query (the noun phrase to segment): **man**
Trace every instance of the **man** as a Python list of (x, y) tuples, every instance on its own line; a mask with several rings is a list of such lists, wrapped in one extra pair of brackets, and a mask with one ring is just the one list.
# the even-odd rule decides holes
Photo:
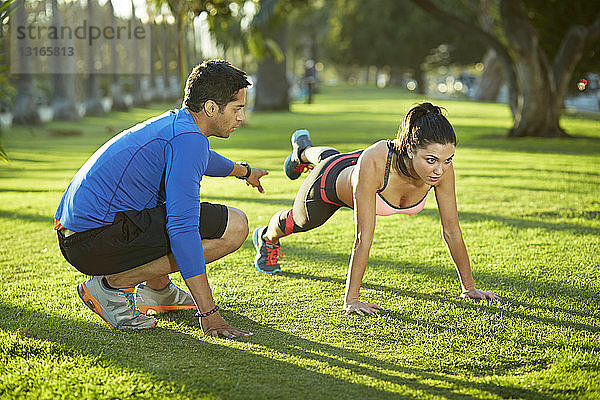
[[(93, 277), (77, 286), (79, 295), (86, 305), (112, 326), (121, 329), (143, 329), (155, 326), (155, 318), (141, 313), (150, 310), (157, 312), (197, 308), (200, 324), (205, 334), (215, 337), (247, 336), (252, 333), (230, 327), (218, 313), (206, 275), (206, 264), (238, 249), (248, 236), (248, 223), (244, 212), (234, 208), (200, 201), (200, 183), (203, 176), (235, 176), (264, 193), (259, 179), (268, 172), (250, 166), (245, 162), (235, 163), (209, 149), (208, 136), (227, 138), (244, 119), (246, 87), (250, 85), (245, 74), (225, 61), (210, 60), (196, 66), (187, 79), (182, 107), (150, 119), (118, 134), (96, 151), (76, 174), (63, 195), (55, 216), (55, 222), (60, 248), (66, 260), (82, 272)], [(179, 270), (192, 296), (171, 283), (168, 274)]]

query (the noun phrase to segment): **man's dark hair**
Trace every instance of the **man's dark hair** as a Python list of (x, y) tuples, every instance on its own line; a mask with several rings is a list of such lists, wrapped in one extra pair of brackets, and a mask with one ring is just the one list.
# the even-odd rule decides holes
[(185, 88), (183, 105), (195, 112), (199, 112), (203, 107), (206, 101), (211, 100), (215, 102), (219, 107), (219, 112), (222, 112), (223, 107), (228, 103), (234, 100), (236, 95), (239, 90), (250, 85), (245, 72), (238, 69), (233, 66), (228, 62), (223, 60), (207, 60), (200, 64), (195, 66), (187, 79)]

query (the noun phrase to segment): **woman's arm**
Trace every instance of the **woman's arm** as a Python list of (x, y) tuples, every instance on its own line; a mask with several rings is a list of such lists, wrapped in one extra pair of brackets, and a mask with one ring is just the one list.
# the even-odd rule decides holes
[(354, 312), (360, 315), (376, 313), (381, 309), (375, 304), (359, 302), (359, 296), (360, 288), (367, 264), (374, 234), (376, 215), (376, 205), (375, 198), (377, 189), (382, 185), (383, 172), (377, 162), (381, 157), (374, 156), (380, 151), (374, 148), (365, 150), (359, 159), (353, 173), (359, 175), (353, 190), (355, 229), (355, 240), (353, 246), (346, 283), (344, 309), (348, 314)]
[(457, 269), (462, 288), (461, 298), (470, 298), (496, 300), (500, 297), (493, 293), (476, 290), (469, 259), (467, 251), (459, 224), (455, 191), (455, 178), (453, 166), (451, 165), (435, 188), (435, 193), (440, 215), (443, 237), (447, 245), (448, 249)]

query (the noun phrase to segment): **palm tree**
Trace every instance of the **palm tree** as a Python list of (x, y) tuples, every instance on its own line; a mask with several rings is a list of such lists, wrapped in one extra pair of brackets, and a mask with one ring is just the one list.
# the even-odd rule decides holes
[[(9, 93), (10, 89), (9, 83), (7, 77), (4, 73), (0, 73), (0, 103), (4, 103), (6, 101), (7, 93)], [(6, 1), (0, 1), (0, 21), (4, 20), (8, 16), (11, 11), (10, 7), (14, 0), (10, 0)], [(7, 161), (8, 159), (7, 155), (0, 142), (0, 160)], [(4, 52), (2, 51), (0, 54), (0, 72), (3, 72), (9, 68), (3, 64), (3, 56)], [(4, 33), (3, 29), (0, 33), (0, 47), (4, 51), (3, 44)]]
[[(100, 84), (100, 75), (96, 73), (95, 62), (95, 52), (89, 50), (88, 55), (88, 68), (89, 74), (87, 78), (86, 114), (89, 115), (101, 115), (105, 113), (102, 103)], [(97, 6), (98, 8), (97, 0), (87, 0), (87, 13), (89, 21), (97, 21)]]
[[(72, 121), (80, 119), (75, 100), (75, 67), (73, 57), (52, 57), (50, 61), (54, 63), (53, 72), (61, 71), (61, 73), (52, 73), (53, 90), (52, 97), (53, 119), (58, 120), (68, 120)], [(62, 16), (58, 6), (58, 0), (51, 0), (52, 16), (52, 22), (53, 26), (62, 26)], [(58, 44), (53, 45), (58, 47)]]
[[(19, 58), (19, 72), (16, 80), (17, 92), (14, 106), (13, 119), (13, 124), (28, 125), (37, 125), (41, 124), (40, 116), (38, 111), (38, 107), (35, 102), (34, 91), (34, 83), (30, 62), (26, 56)], [(11, 24), (19, 25), (26, 25), (27, 18), (26, 3), (21, 1), (15, 9), (11, 17)], [(26, 36), (21, 43), (26, 46), (27, 38)]]

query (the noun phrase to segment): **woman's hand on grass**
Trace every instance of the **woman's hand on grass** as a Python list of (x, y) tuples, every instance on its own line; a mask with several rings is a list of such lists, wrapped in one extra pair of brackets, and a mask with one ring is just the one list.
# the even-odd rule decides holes
[(239, 330), (230, 326), (219, 314), (218, 311), (210, 316), (199, 318), (200, 325), (204, 334), (207, 336), (218, 338), (224, 338), (247, 337), (252, 335), (252, 333), (247, 331)]
[(460, 296), (464, 299), (488, 300), (492, 301), (496, 301), (500, 300), (500, 296), (492, 292), (482, 291), (474, 288), (472, 289), (463, 291)]
[(344, 311), (348, 314), (355, 313), (362, 316), (367, 315), (379, 313), (381, 309), (379, 306), (373, 303), (369, 303), (361, 302), (357, 300), (345, 302), (344, 307)]

